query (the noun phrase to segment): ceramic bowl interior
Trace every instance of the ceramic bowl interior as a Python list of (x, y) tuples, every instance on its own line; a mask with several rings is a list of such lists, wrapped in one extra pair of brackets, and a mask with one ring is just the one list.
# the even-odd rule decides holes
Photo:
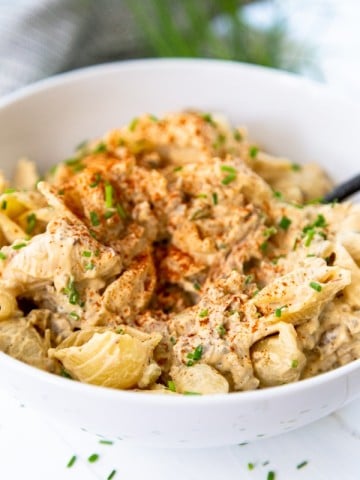
[[(338, 182), (357, 172), (360, 113), (357, 108), (324, 87), (288, 74), (235, 63), (203, 60), (150, 60), (126, 62), (95, 67), (49, 79), (0, 100), (0, 168), (10, 175), (18, 158), (25, 155), (35, 160), (43, 170), (72, 154), (74, 147), (83, 140), (99, 136), (108, 130), (128, 122), (134, 117), (145, 112), (160, 115), (167, 112), (191, 108), (223, 113), (235, 124), (247, 125), (252, 139), (274, 154), (287, 156), (296, 163), (315, 161), (324, 166)], [(360, 393), (360, 361), (308, 380), (289, 385), (259, 391), (199, 397), (155, 395), (118, 391), (82, 384), (39, 371), (0, 353), (0, 387), (12, 392), (21, 402), (28, 404), (59, 420), (111, 438), (120, 438), (130, 443), (157, 446), (211, 446), (239, 443), (273, 435), (296, 428), (322, 417), (340, 407)]]

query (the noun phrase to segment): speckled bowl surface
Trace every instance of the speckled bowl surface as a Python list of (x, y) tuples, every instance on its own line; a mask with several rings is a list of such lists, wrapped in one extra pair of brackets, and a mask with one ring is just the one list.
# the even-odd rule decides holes
[[(223, 113), (234, 123), (248, 126), (251, 137), (272, 153), (287, 156), (295, 162), (316, 161), (325, 167), (338, 182), (358, 171), (360, 110), (324, 87), (292, 75), (237, 63), (202, 60), (147, 60), (125, 62), (89, 68), (43, 81), (0, 100), (0, 168), (10, 175), (17, 159), (25, 155), (36, 161), (44, 169), (69, 156), (79, 141), (102, 135), (105, 131), (128, 122), (135, 116), (145, 112), (161, 115), (166, 112), (190, 108)], [(0, 353), (0, 387), (13, 393), (20, 401), (60, 420), (110, 438), (120, 438), (134, 444), (168, 447), (195, 447), (234, 444), (274, 435), (305, 425), (341, 407), (360, 393), (360, 360), (320, 376), (293, 384), (258, 391), (208, 396), (175, 396), (119, 391), (83, 384), (45, 373)]]

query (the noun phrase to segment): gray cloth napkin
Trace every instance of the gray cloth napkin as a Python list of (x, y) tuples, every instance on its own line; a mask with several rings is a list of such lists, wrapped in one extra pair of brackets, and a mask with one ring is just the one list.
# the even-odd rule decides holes
[(87, 65), (136, 56), (142, 42), (141, 37), (132, 17), (123, 0), (0, 0), (0, 95), (10, 92), (22, 86), (53, 74)]

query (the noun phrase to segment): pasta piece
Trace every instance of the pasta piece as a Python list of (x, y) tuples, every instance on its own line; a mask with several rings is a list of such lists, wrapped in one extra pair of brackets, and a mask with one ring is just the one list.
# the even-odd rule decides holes
[(82, 382), (109, 387), (123, 389), (135, 388), (136, 386), (147, 387), (157, 379), (161, 372), (160, 368), (153, 364), (152, 358), (154, 346), (160, 341), (161, 336), (157, 334), (150, 335), (142, 334), (143, 341), (127, 333), (117, 333), (113, 331), (101, 329), (76, 331), (71, 335), (55, 349), (49, 351), (50, 356), (60, 360), (72, 377)]
[(57, 363), (54, 359), (48, 358), (47, 352), (50, 345), (48, 333), (43, 339), (39, 334), (34, 327), (30, 325), (24, 318), (11, 319), (0, 321), (0, 350), (25, 363), (50, 372), (60, 372)]
[(29, 190), (33, 189), (39, 177), (35, 163), (31, 161), (26, 158), (21, 158), (18, 162), (16, 167), (14, 176), (13, 183), (16, 189)]
[(7, 292), (3, 289), (0, 293), (0, 321), (11, 317), (14, 316), (15, 313), (17, 309), (17, 303), (15, 297), (11, 293)]
[(191, 367), (181, 366), (172, 368), (170, 373), (176, 385), (176, 392), (181, 393), (191, 392), (194, 393), (204, 394), (229, 393), (229, 385), (227, 380), (217, 370), (210, 366), (205, 364), (197, 364)]
[(293, 325), (280, 322), (278, 325), (279, 333), (263, 339), (256, 343), (251, 350), (251, 356), (256, 376), (259, 378), (261, 387), (267, 387), (279, 385), (292, 382), (299, 380), (302, 371), (306, 363), (306, 357), (299, 348), (296, 331)]

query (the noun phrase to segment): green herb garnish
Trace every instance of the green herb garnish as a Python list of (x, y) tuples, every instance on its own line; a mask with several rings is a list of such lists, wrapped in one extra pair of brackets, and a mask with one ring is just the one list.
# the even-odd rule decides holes
[(128, 216), (127, 212), (125, 210), (121, 204), (119, 202), (116, 206), (116, 209), (119, 216), (121, 218), (124, 220), (126, 220)]
[(90, 271), (88, 270), (93, 270), (95, 268), (95, 264), (91, 262), (90, 262), (86, 264), (85, 265), (85, 270)]
[(208, 316), (209, 314), (208, 309), (203, 309), (205, 310), (200, 311), (199, 316), (200, 318), (204, 318)]
[(5, 189), (3, 193), (8, 194), (16, 192), (16, 189), (14, 188), (8, 188), (6, 189)]
[(73, 455), (68, 462), (66, 466), (67, 468), (71, 468), (73, 466), (77, 459), (77, 456), (75, 455)]
[(182, 393), (184, 394), (182, 395), (189, 395), (187, 396), (196, 395), (202, 395), (202, 394), (198, 392), (186, 391)]
[(7, 201), (5, 200), (3, 200), (1, 205), (1, 209), (4, 210), (8, 209), (7, 208)]
[(92, 254), (91, 251), (83, 251), (82, 254), (83, 257), (87, 257), (87, 258), (91, 257)]
[(249, 149), (249, 155), (251, 158), (255, 158), (257, 155), (259, 150), (257, 146), (251, 146)]
[(73, 311), (68, 314), (77, 321), (81, 318), (80, 317), (76, 312)]
[(212, 117), (209, 113), (206, 113), (200, 116), (204, 119), (202, 120), (204, 120), (208, 123), (214, 126), (216, 126), (216, 124)]
[(269, 242), (265, 241), (261, 244), (260, 243), (260, 247), (261, 251), (265, 253), (267, 249), (269, 244), (267, 243)]
[(267, 476), (267, 480), (275, 480), (275, 472), (271, 471), (269, 471)]
[(218, 203), (218, 195), (215, 191), (213, 194), (212, 192), (212, 200), (214, 205), (217, 205)]
[(293, 222), (288, 217), (284, 216), (283, 216), (280, 221), (279, 223), (279, 227), (284, 230), (287, 230), (291, 224)]
[(114, 477), (116, 473), (116, 472), (115, 468), (114, 471), (113, 469), (109, 475), (108, 474), (107, 480), (112, 480)]
[(190, 218), (191, 221), (205, 219), (210, 217), (210, 212), (207, 207), (203, 209), (200, 209), (195, 211)]
[(194, 282), (193, 285), (194, 289), (198, 291), (202, 290), (201, 289), (201, 285), (197, 282)]
[(224, 326), (225, 325), (219, 325), (217, 328), (218, 333), (220, 337), (223, 337), (227, 332)]
[(27, 244), (25, 243), (18, 243), (20, 244), (13, 245), (12, 248), (14, 250), (19, 250), (25, 247), (26, 247)]
[(104, 142), (100, 142), (93, 150), (94, 155), (95, 154), (100, 153), (105, 153), (107, 151), (107, 147), (105, 143)]
[(297, 368), (299, 363), (298, 360), (299, 359), (293, 359), (291, 363), (291, 368)]
[(129, 130), (133, 132), (135, 129), (139, 121), (139, 119), (138, 118), (134, 118), (130, 123), (128, 129), (129, 127)]
[(234, 138), (236, 141), (240, 141), (242, 140), (242, 136), (240, 132), (237, 130), (235, 130), (233, 134)]
[(183, 166), (178, 166), (174, 168), (173, 171), (176, 172), (181, 171), (183, 168)]
[(99, 459), (99, 455), (100, 454), (94, 453), (88, 457), (88, 462), (93, 463), (94, 463)]
[(95, 226), (99, 226), (100, 224), (100, 220), (98, 215), (95, 211), (91, 211), (90, 214), (90, 220), (92, 225)]
[(288, 305), (284, 305), (280, 307), (275, 309), (275, 313), (274, 311), (276, 317), (280, 318), (282, 314), (282, 310), (288, 307), (286, 306)]
[(115, 213), (115, 211), (113, 210), (109, 210), (104, 213), (104, 218), (107, 220), (113, 217)]
[(296, 163), (292, 163), (291, 168), (294, 171), (300, 171), (301, 169), (301, 165), (300, 165)]
[(298, 464), (296, 468), (299, 469), (303, 468), (304, 467), (308, 464), (308, 461), (304, 461), (302, 462), (299, 464)]
[(27, 225), (26, 229), (26, 233), (30, 235), (36, 227), (37, 221), (36, 215), (33, 213), (31, 214), (30, 214), (26, 217)]
[(113, 204), (113, 187), (112, 185), (107, 183), (105, 186), (105, 204), (108, 209), (112, 208)]
[(264, 237), (269, 238), (277, 233), (277, 229), (273, 226), (270, 227), (265, 229), (263, 233)]
[(74, 279), (69, 279), (67, 286), (63, 289), (63, 293), (68, 296), (69, 302), (70, 304), (75, 305), (79, 303), (80, 297), (79, 293), (75, 286), (74, 281)]
[(100, 442), (98, 443), (105, 445), (113, 445), (113, 441), (109, 440), (102, 439), (98, 441)]
[(90, 185), (89, 184), (90, 188), (93, 188), (97, 187), (102, 179), (100, 173), (96, 173), (94, 177), (95, 179)]
[(173, 392), (176, 392), (176, 386), (174, 381), (170, 380), (169, 379), (167, 386), (168, 384), (168, 389)]
[(253, 470), (255, 467), (256, 466), (252, 463), (248, 463), (247, 467), (249, 471)]
[(281, 192), (277, 191), (274, 191), (273, 194), (274, 197), (278, 199), (282, 199), (283, 196)]
[(322, 286), (318, 283), (313, 281), (311, 282), (310, 282), (309, 286), (313, 289), (318, 292), (321, 292), (322, 288)]
[(4, 253), (0, 251), (0, 258), (1, 260), (5, 260), (7, 257), (5, 253), (4, 255)]
[(202, 345), (198, 345), (193, 352), (189, 352), (186, 357), (190, 360), (187, 362), (187, 366), (192, 366), (193, 364), (201, 359), (203, 352), (203, 347)]

